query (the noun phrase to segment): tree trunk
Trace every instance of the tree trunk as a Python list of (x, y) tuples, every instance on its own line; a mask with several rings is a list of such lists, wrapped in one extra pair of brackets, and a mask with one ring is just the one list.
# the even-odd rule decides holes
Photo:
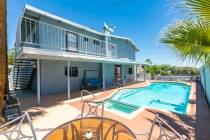
[(6, 0), (0, 0), (0, 111), (1, 115), (0, 117), (2, 117), (3, 101), (4, 96), (8, 89), (6, 86), (7, 85), (8, 87), (8, 83), (5, 83), (8, 81), (7, 68), (8, 70), (7, 61), (7, 26), (6, 21), (7, 23), (6, 17), (7, 19), (6, 10)]

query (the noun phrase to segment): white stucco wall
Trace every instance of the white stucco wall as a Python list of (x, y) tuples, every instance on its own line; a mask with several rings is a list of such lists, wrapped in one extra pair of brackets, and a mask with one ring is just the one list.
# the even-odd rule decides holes
[[(67, 65), (67, 61), (55, 60), (41, 60), (41, 93), (42, 95), (58, 93), (67, 93), (67, 76), (65, 76), (65, 68)], [(69, 65), (78, 67), (78, 77), (72, 77), (70, 78), (71, 86), (71, 91), (80, 90), (84, 74), (84, 70), (99, 70), (99, 63), (81, 62), (71, 61)]]

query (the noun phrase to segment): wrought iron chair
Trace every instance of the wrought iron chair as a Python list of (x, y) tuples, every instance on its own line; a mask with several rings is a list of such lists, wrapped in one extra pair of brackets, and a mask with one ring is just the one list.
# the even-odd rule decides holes
[(102, 131), (103, 133), (103, 124), (104, 122), (102, 121), (99, 126), (97, 130), (97, 138), (95, 139), (100, 140), (120, 140), (127, 139), (123, 137), (123, 134), (127, 134), (126, 135), (130, 136), (130, 139), (136, 139), (136, 136), (132, 133), (122, 128), (121, 124), (118, 122), (113, 123), (109, 128), (108, 127), (106, 131), (103, 135)]
[[(82, 90), (81, 93), (81, 102), (85, 101), (89, 100), (87, 101), (91, 101), (95, 100), (95, 95), (92, 93), (86, 90)], [(90, 95), (93, 96), (89, 99), (83, 99), (84, 94), (86, 95)]]
[[(37, 140), (34, 128), (32, 124), (31, 119), (28, 113), (26, 112), (25, 114), (5, 124), (1, 126), (0, 127), (0, 137), (4, 137), (9, 140), (15, 140), (30, 139)], [(31, 130), (32, 136), (27, 135), (29, 134), (24, 134), (24, 133), (21, 128), (23, 123), (25, 123), (24, 121), (26, 120), (29, 125)]]
[[(101, 117), (101, 119), (103, 119), (104, 113), (104, 101), (99, 101), (95, 100), (95, 96), (93, 94), (86, 90), (83, 90), (81, 93), (82, 110), (81, 114), (81, 118), (85, 118), (90, 117)], [(82, 138), (83, 138), (85, 134), (87, 129), (91, 129), (92, 134), (93, 132), (93, 137), (96, 137), (96, 133), (97, 129), (96, 127), (85, 126), (82, 122), (82, 119), (81, 119), (80, 124), (80, 133)], [(88, 99), (84, 99), (82, 98), (84, 93), (85, 93), (85, 92), (89, 94), (90, 95), (92, 95), (92, 98)], [(88, 111), (85, 116), (85, 109), (86, 105), (88, 107)], [(101, 108), (100, 112), (98, 111), (100, 106), (101, 106)]]
[(140, 136), (147, 136), (147, 139), (150, 140), (151, 140), (155, 125), (157, 124), (159, 128), (159, 135), (157, 139), (158, 140), (187, 140), (187, 137), (184, 135), (182, 135), (179, 133), (167, 123), (161, 118), (160, 118), (158, 114), (156, 114), (149, 132), (147, 133), (139, 133), (135, 135)]

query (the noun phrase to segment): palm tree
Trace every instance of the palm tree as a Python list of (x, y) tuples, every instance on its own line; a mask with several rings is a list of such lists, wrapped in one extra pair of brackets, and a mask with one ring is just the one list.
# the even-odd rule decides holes
[[(174, 24), (170, 25), (165, 28), (161, 34), (160, 41), (160, 42), (165, 44), (170, 47), (174, 50), (185, 60), (185, 58), (189, 58), (196, 61), (196, 62), (200, 60), (206, 65), (210, 65), (210, 0), (182, 0), (181, 4), (185, 4), (181, 7), (187, 10), (190, 16), (193, 15), (193, 18), (189, 18), (184, 20), (178, 21)], [(206, 81), (206, 77), (204, 72), (204, 81)], [(206, 88), (205, 86), (204, 91), (205, 92)], [(204, 84), (206, 87), (206, 82)]]
[(0, 0), (0, 119), (2, 116), (3, 98), (5, 93), (6, 92), (8, 88), (6, 87), (8, 79), (7, 72), (7, 35), (6, 28), (7, 30), (6, 23), (6, 0)]
[(182, 0), (181, 4), (183, 5), (182, 8), (183, 8), (191, 15), (192, 15), (197, 18), (190, 19), (186, 19), (178, 21), (174, 24), (170, 25), (165, 28), (161, 34), (160, 42), (165, 44), (170, 47), (178, 53), (183, 59), (188, 58), (198, 61), (201, 60), (206, 63), (208, 59), (208, 56), (210, 52), (210, 0)]

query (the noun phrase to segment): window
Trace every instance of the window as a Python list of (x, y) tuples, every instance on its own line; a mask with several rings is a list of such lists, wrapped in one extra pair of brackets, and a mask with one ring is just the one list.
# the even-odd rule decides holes
[(68, 77), (67, 72), (68, 70), (66, 65), (64, 73), (66, 77), (67, 75)]
[(30, 20), (35, 18), (33, 17), (28, 17), (32, 19), (23, 18), (21, 24), (21, 41), (28, 43), (37, 43), (36, 34), (37, 29), (36, 29), (35, 25), (36, 27), (36, 21), (35, 23), (36, 18), (35, 20)]
[(77, 34), (71, 32), (67, 32), (66, 37), (66, 46), (67, 50), (73, 51), (77, 51), (78, 50), (78, 46), (77, 41), (78, 43), (77, 39), (77, 37), (78, 39)]
[(97, 40), (93, 40), (93, 44), (98, 45), (100, 45), (100, 42)]
[(128, 68), (128, 74), (133, 74), (133, 72), (132, 68)]
[(78, 67), (71, 67), (71, 74), (70, 72), (71, 77), (78, 77)]
[(88, 37), (84, 37), (84, 41), (87, 42), (88, 42)]
[[(69, 73), (70, 77), (78, 77), (78, 67), (70, 67), (69, 69)], [(67, 70), (68, 72), (68, 68), (66, 65), (64, 73), (66, 77), (67, 76), (68, 76)]]

